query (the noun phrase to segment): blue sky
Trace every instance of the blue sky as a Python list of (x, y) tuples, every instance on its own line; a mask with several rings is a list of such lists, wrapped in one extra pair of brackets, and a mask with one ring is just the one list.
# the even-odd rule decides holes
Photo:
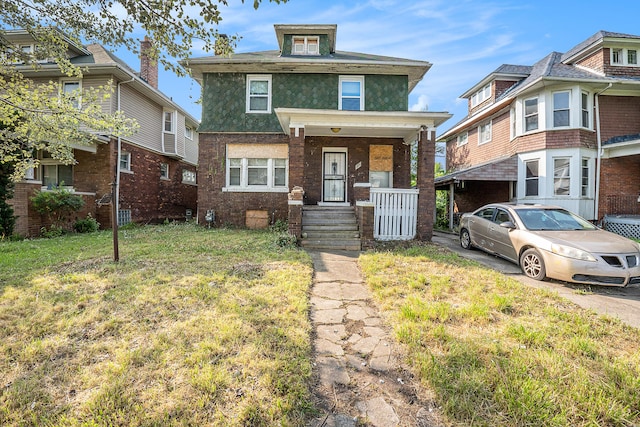
[[(495, 1), (473, 0), (371, 0), (367, 1), (293, 0), (278, 5), (263, 1), (258, 10), (253, 10), (253, 1), (229, 0), (229, 7), (220, 6), (223, 19), (218, 27), (220, 32), (242, 36), (235, 52), (248, 52), (278, 49), (273, 24), (337, 24), (336, 49), (427, 61), (434, 64), (410, 95), (409, 104), (411, 110), (447, 111), (455, 115), (437, 130), (441, 133), (466, 116), (466, 102), (457, 97), (502, 64), (531, 65), (552, 51), (565, 52), (600, 30), (640, 35), (640, 2), (629, 0), (610, 0), (606, 2), (590, 0), (576, 1), (571, 0)], [(160, 69), (159, 88), (194, 116), (200, 118), (200, 105), (195, 102), (200, 97), (200, 86), (190, 78), (179, 78)], [(134, 69), (139, 69), (139, 60), (124, 51), (116, 51)], [(209, 55), (194, 50), (194, 57)]]

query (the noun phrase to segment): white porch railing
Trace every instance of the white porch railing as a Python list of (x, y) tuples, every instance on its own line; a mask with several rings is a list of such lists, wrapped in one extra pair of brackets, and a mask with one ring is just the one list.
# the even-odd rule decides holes
[(418, 198), (419, 190), (415, 189), (371, 188), (370, 193), (371, 202), (374, 204), (374, 239), (379, 240), (410, 240), (416, 237), (416, 233)]

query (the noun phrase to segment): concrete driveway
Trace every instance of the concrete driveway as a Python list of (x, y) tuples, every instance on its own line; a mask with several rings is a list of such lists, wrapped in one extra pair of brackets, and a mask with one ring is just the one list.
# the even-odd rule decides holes
[(501, 272), (533, 287), (555, 291), (561, 296), (584, 308), (593, 310), (598, 313), (615, 317), (632, 326), (640, 329), (640, 286), (634, 285), (624, 288), (601, 286), (591, 286), (577, 285), (548, 279), (544, 281), (535, 281), (525, 276), (517, 265), (479, 250), (466, 250), (460, 247), (458, 236), (454, 234), (439, 232), (435, 231), (433, 237), (432, 242), (446, 247), (464, 257), (475, 260), (484, 265)]

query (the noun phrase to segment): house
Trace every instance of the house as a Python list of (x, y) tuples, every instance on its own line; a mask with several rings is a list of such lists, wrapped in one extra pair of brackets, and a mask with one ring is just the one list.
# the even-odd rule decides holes
[[(364, 244), (373, 240), (373, 234), (382, 238), (431, 239), (435, 193), (433, 186), (434, 143), (436, 127), (450, 117), (449, 113), (408, 111), (408, 95), (432, 65), (428, 62), (336, 50), (337, 25), (291, 25), (274, 25), (278, 46), (277, 50), (193, 58), (183, 63), (202, 86), (202, 120), (199, 128), (200, 138), (198, 181), (199, 218), (202, 223), (205, 218), (218, 225), (265, 226), (279, 220), (288, 221), (290, 233), (303, 238), (302, 245), (314, 238), (319, 246), (323, 237), (319, 229), (332, 223), (337, 228), (358, 212), (359, 229), (341, 229), (352, 236), (360, 233)], [(397, 220), (395, 232), (380, 234), (382, 225), (374, 225), (372, 196), (375, 191), (384, 192), (390, 200), (404, 192), (417, 204), (402, 210), (399, 204), (394, 209), (406, 212), (408, 216)], [(411, 190), (411, 147), (416, 140), (418, 155), (417, 190)], [(327, 232), (324, 239), (342, 240), (338, 235)], [(354, 243), (360, 249), (360, 240)]]
[[(24, 75), (36, 83), (59, 82), (62, 91), (111, 85), (114, 95), (102, 102), (103, 111), (114, 113), (120, 109), (126, 117), (137, 119), (140, 128), (132, 137), (120, 138), (110, 135), (98, 135), (98, 142), (91, 146), (74, 148), (75, 165), (65, 165), (55, 160), (46, 152), (37, 153), (40, 163), (40, 167), (31, 170), (22, 182), (17, 183), (12, 203), (17, 219), (15, 233), (26, 236), (38, 236), (41, 226), (48, 226), (30, 204), (30, 197), (38, 190), (44, 191), (60, 184), (85, 198), (85, 208), (77, 217), (82, 218), (90, 214), (98, 220), (102, 228), (111, 228), (111, 203), (115, 200), (118, 205), (118, 221), (120, 225), (130, 222), (158, 222), (167, 219), (183, 220), (195, 214), (197, 206), (196, 170), (198, 150), (198, 121), (158, 89), (158, 67), (143, 54), (141, 58), (140, 72), (136, 72), (121, 60), (99, 44), (79, 45), (69, 42), (67, 54), (72, 63), (82, 66), (84, 76), (80, 79), (63, 76), (55, 63), (42, 61), (36, 70), (27, 65), (16, 64)], [(24, 52), (35, 51), (34, 39), (24, 30), (5, 31), (2, 36)], [(119, 189), (115, 198), (111, 198), (112, 186), (117, 180)], [(143, 53), (150, 41), (145, 39), (140, 47)]]
[(510, 201), (559, 205), (597, 223), (610, 216), (640, 214), (640, 40), (640, 36), (600, 31), (564, 53), (552, 52), (532, 65), (502, 65), (460, 96), (468, 100), (468, 115), (437, 138), (447, 146), (447, 175), (436, 178), (436, 187), (449, 192), (451, 227), (455, 222), (454, 212), (471, 211), (489, 202)]

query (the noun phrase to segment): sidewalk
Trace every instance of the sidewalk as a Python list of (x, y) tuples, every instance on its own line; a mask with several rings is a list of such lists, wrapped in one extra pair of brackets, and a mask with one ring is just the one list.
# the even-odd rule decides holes
[(438, 425), (433, 400), (412, 379), (410, 374), (404, 367), (400, 348), (396, 346), (390, 330), (383, 322), (369, 290), (363, 283), (357, 263), (359, 252), (344, 251), (328, 252), (309, 251), (314, 267), (314, 282), (311, 295), (311, 317), (314, 329), (314, 349), (315, 353), (314, 374), (317, 383), (316, 393), (323, 415), (312, 422), (310, 426), (343, 427), (368, 425), (377, 427), (408, 426), (432, 427)]

